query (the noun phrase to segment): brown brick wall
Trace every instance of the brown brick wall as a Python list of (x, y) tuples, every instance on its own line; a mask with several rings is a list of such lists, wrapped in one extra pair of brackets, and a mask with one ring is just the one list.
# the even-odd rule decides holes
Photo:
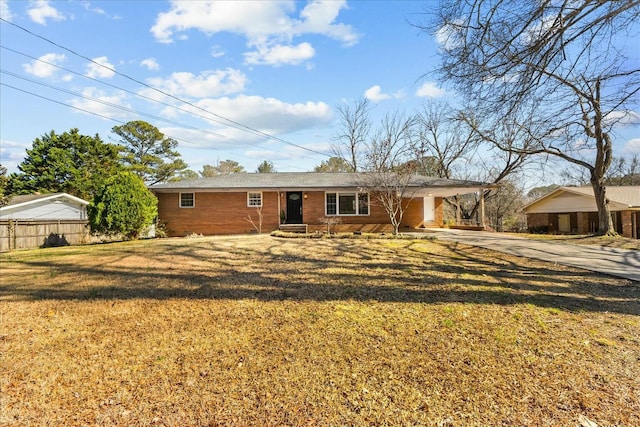
[[(577, 213), (570, 213), (571, 225), (571, 232), (576, 232), (580, 234), (597, 233), (598, 225), (598, 212), (579, 212)], [(558, 214), (534, 213), (536, 214), (527, 214), (527, 224), (529, 229), (547, 227), (547, 231), (553, 233), (558, 232)], [(634, 232), (634, 226), (633, 211), (623, 211), (619, 212), (612, 212), (612, 216), (615, 216), (616, 231), (624, 237), (634, 238), (638, 238), (638, 231)]]
[(549, 215), (545, 213), (535, 213), (531, 214), (527, 214), (527, 225), (529, 229), (535, 229), (549, 226)]
[[(257, 232), (248, 220), (249, 216), (257, 223), (258, 219), (257, 208), (247, 207), (247, 192), (195, 192), (195, 208), (179, 208), (179, 193), (156, 193), (158, 200), (159, 221), (165, 224), (170, 236), (182, 236), (192, 233), (207, 235), (240, 234)], [(387, 213), (381, 205), (371, 196), (370, 203), (370, 214), (365, 216), (340, 216), (340, 224), (331, 227), (336, 231), (392, 232)], [(326, 226), (320, 219), (325, 216), (325, 191), (303, 192), (303, 222), (309, 225), (309, 231), (326, 231)], [(268, 233), (278, 228), (280, 220), (280, 213), (278, 209), (278, 192), (263, 192), (262, 225), (262, 233)], [(400, 230), (420, 227), (423, 223), (423, 198), (414, 198), (406, 209)], [(443, 210), (442, 198), (435, 198), (435, 224), (429, 224), (442, 226)], [(286, 212), (286, 192), (280, 192), (280, 208)]]
[[(179, 193), (157, 193), (159, 221), (165, 224), (170, 236), (182, 236), (192, 233), (207, 235), (230, 234), (240, 234), (256, 232), (255, 227), (248, 221), (249, 215), (257, 224), (258, 216), (256, 208), (247, 206), (247, 192), (221, 193), (195, 192), (195, 208), (179, 208)], [(278, 228), (279, 224), (279, 213), (277, 207), (277, 192), (263, 192), (263, 213), (262, 232), (267, 233)]]

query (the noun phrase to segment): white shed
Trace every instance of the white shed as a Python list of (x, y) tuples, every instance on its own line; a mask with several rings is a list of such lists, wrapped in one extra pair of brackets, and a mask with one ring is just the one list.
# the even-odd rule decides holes
[(87, 220), (86, 206), (90, 203), (84, 200), (66, 193), (55, 193), (53, 194), (39, 194), (15, 196), (11, 198), (9, 202), (6, 206), (0, 207), (0, 220)]

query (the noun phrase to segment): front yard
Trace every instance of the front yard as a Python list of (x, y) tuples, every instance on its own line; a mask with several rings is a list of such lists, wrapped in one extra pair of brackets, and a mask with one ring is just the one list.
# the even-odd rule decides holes
[(586, 418), (602, 426), (640, 426), (640, 284), (550, 264), (439, 241), (281, 239), (265, 236), (219, 238), (171, 239), (25, 251), (0, 255), (0, 425), (238, 425), (395, 425), (462, 426), (547, 425), (579, 426)]

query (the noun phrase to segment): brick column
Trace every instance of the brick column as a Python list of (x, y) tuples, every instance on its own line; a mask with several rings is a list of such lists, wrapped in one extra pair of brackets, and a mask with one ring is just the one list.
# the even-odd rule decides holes
[(632, 227), (632, 212), (629, 210), (625, 211), (621, 211), (622, 234), (623, 236), (628, 238), (632, 238), (633, 234)]
[(589, 234), (589, 216), (587, 212), (578, 212), (577, 215), (577, 230), (578, 234)]

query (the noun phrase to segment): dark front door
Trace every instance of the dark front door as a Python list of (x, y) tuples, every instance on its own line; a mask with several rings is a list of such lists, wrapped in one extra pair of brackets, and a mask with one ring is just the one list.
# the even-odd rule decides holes
[(302, 202), (303, 198), (302, 192), (287, 192), (286, 223), (289, 224), (302, 224)]

